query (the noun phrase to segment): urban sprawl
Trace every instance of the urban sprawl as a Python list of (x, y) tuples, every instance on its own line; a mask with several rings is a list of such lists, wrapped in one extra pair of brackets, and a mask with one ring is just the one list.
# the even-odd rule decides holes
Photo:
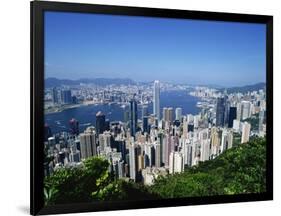
[[(118, 104), (123, 108), (124, 119), (120, 121), (110, 121), (106, 118), (106, 114), (101, 111), (97, 112), (95, 124), (89, 126), (83, 131), (79, 131), (79, 119), (69, 119), (69, 128), (62, 132), (52, 133), (52, 127), (45, 123), (45, 149), (46, 157), (53, 157), (52, 161), (45, 162), (45, 176), (49, 175), (57, 169), (64, 167), (78, 167), (83, 166), (83, 160), (93, 156), (103, 157), (110, 163), (109, 170), (117, 179), (124, 179), (151, 185), (158, 176), (183, 172), (188, 167), (195, 166), (201, 161), (212, 160), (226, 150), (241, 143), (246, 143), (254, 136), (264, 137), (266, 132), (265, 115), (266, 110), (265, 93), (263, 89), (245, 93), (228, 93), (208, 87), (187, 87), (183, 85), (170, 85), (156, 80), (152, 83), (146, 84), (108, 85), (103, 87), (95, 85), (85, 85), (48, 88), (45, 91), (45, 113), (54, 112), (77, 106), (91, 104)], [(160, 91), (183, 90), (188, 94), (201, 99), (197, 104), (201, 111), (196, 115), (183, 113), (183, 107), (165, 107), (160, 110)], [(148, 106), (151, 102), (153, 106), (153, 113), (148, 113)]]

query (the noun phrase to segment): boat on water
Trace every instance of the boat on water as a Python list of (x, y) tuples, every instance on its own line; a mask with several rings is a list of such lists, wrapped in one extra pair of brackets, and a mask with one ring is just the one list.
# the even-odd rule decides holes
[(81, 126), (90, 126), (92, 124), (90, 123), (83, 123), (85, 124), (81, 124)]

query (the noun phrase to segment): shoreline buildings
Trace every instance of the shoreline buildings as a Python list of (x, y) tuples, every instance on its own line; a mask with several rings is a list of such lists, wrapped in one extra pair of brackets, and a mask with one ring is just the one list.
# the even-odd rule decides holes
[[(183, 107), (164, 107), (160, 111), (160, 89), (160, 83), (157, 79), (150, 87), (134, 86), (111, 86), (108, 91), (95, 89), (97, 97), (102, 97), (102, 101), (112, 101), (126, 104), (123, 121), (112, 121), (106, 120), (106, 115), (100, 111), (96, 113), (95, 127), (89, 126), (84, 132), (80, 133), (78, 119), (74, 118), (69, 121), (69, 129), (59, 133), (52, 133), (50, 125), (45, 124), (45, 146), (49, 156), (55, 158), (45, 166), (47, 175), (64, 166), (77, 166), (84, 160), (93, 156), (101, 156), (110, 162), (109, 171), (113, 173), (116, 178), (125, 178), (146, 184), (151, 185), (158, 176), (183, 172), (186, 168), (196, 165), (201, 161), (212, 160), (225, 151), (241, 143), (245, 143), (255, 136), (265, 136), (266, 127), (265, 122), (265, 94), (264, 90), (245, 93), (223, 93), (207, 87), (196, 87), (190, 94), (202, 99), (200, 112), (194, 115), (184, 112)], [(91, 97), (88, 95), (81, 95), (71, 91), (78, 99)], [(150, 113), (146, 102), (153, 102), (153, 109)], [(56, 92), (53, 96), (54, 103), (57, 99)], [(162, 110), (162, 118), (160, 113)]]

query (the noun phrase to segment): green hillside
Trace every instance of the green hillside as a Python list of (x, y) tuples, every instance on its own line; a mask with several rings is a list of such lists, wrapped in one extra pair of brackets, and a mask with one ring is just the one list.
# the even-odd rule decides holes
[(264, 192), (266, 189), (266, 141), (263, 139), (256, 139), (245, 144), (242, 144), (225, 152), (215, 159), (201, 163), (197, 166), (189, 169), (183, 173), (169, 176), (165, 178), (161, 178), (156, 181), (154, 185), (150, 187), (150, 191), (164, 198), (206, 196), (228, 194), (257, 193)]
[(264, 192), (266, 189), (266, 139), (254, 139), (248, 143), (238, 145), (238, 146), (226, 151), (213, 160), (202, 162), (197, 166), (190, 168), (183, 173), (162, 177), (157, 179), (154, 185), (150, 187), (135, 183), (122, 180), (116, 180), (108, 173), (108, 162), (102, 158), (98, 157), (89, 158), (84, 162), (84, 168), (62, 168), (56, 171), (50, 176), (45, 178), (45, 204), (49, 205), (63, 203), (86, 202), (109, 200), (137, 200), (167, 198), (185, 197), (206, 196), (228, 194), (257, 193)]

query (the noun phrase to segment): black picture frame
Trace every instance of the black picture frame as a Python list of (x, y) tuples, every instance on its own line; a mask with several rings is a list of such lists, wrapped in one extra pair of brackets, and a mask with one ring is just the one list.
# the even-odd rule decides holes
[[(31, 103), (30, 118), (31, 127), (30, 136), (31, 140), (30, 149), (30, 215), (44, 214), (73, 213), (78, 212), (101, 211), (144, 208), (167, 207), (187, 205), (195, 205), (221, 203), (273, 200), (273, 16), (226, 13), (181, 10), (117, 6), (72, 3), (35, 1), (31, 3), (31, 33), (30, 31), (31, 39), (30, 43), (31, 59), (30, 65), (31, 71), (30, 77), (31, 85)], [(266, 192), (258, 194), (224, 195), (223, 196), (201, 197), (145, 201), (113, 202), (89, 203), (58, 205), (44, 207), (43, 190), (43, 178), (44, 176), (43, 163), (44, 154), (42, 142), (43, 144), (44, 124), (43, 104), (44, 92), (44, 11), (57, 11), (87, 13), (96, 13), (118, 15), (141, 16), (204, 20), (227, 21), (249, 23), (259, 23), (266, 24), (266, 92), (267, 110), (266, 114), (267, 126), (267, 131), (266, 135), (267, 141), (267, 155)]]

